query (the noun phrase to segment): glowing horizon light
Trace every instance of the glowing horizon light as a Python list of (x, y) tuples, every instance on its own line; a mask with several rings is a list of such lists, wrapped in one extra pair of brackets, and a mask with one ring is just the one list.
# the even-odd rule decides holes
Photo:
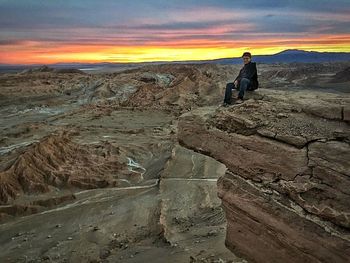
[(105, 48), (91, 47), (91, 49), (84, 47), (81, 49), (89, 49), (79, 52), (76, 47), (71, 49), (75, 52), (69, 52), (69, 47), (65, 47), (60, 51), (58, 47), (57, 52), (47, 52), (43, 51), (39, 52), (21, 51), (7, 52), (6, 56), (0, 54), (1, 63), (12, 64), (43, 64), (66, 63), (100, 63), (104, 62), (117, 63), (127, 63), (156, 62), (163, 61), (167, 62), (176, 61), (187, 61), (210, 60), (225, 58), (229, 58), (240, 57), (243, 52), (249, 50), (253, 55), (270, 55), (278, 53), (288, 49), (296, 49), (308, 51), (329, 52), (350, 52), (350, 46), (334, 45), (328, 46), (311, 46), (313, 45), (298, 46), (260, 47), (219, 47), (181, 48), (159, 47), (121, 47)]

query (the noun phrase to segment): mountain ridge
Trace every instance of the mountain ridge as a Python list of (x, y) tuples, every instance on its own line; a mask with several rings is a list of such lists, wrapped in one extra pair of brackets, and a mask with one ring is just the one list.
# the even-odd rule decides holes
[[(326, 52), (308, 51), (296, 49), (289, 49), (270, 55), (259, 55), (253, 56), (253, 60), (256, 62), (269, 64), (276, 63), (312, 63), (329, 62), (333, 62), (350, 61), (350, 52)], [(237, 58), (225, 58), (213, 60), (213, 62), (220, 64), (241, 64), (241, 57)]]

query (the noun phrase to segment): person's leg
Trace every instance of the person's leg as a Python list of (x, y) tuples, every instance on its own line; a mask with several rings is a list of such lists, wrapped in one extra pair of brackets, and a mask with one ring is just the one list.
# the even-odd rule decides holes
[(234, 89), (235, 88), (234, 83), (227, 83), (225, 93), (224, 103), (229, 104), (231, 104), (232, 100), (232, 89)]
[(242, 78), (240, 82), (239, 89), (239, 91), (238, 98), (243, 100), (244, 96), (245, 93), (250, 84), (250, 80), (246, 78)]

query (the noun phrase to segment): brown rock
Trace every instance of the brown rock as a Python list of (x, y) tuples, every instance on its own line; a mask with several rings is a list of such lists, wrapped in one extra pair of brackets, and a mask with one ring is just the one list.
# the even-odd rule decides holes
[(341, 105), (323, 103), (319, 101), (304, 101), (303, 103), (302, 110), (307, 113), (310, 114), (328, 119), (331, 119), (342, 120), (342, 109)]
[(349, 127), (343, 122), (320, 118), (316, 116), (294, 111), (281, 119), (277, 117), (277, 112), (288, 111), (288, 105), (281, 103), (272, 108), (270, 103), (258, 103), (253, 107), (247, 103), (241, 106), (210, 113), (207, 109), (193, 111), (180, 117), (178, 128), (178, 140), (184, 146), (212, 157), (226, 165), (231, 172), (220, 178), (218, 184), (219, 196), (222, 200), (228, 222), (226, 244), (234, 253), (253, 262), (346, 262), (350, 254), (349, 228), (350, 208), (349, 194), (350, 184), (349, 172), (350, 168), (350, 150), (347, 137)]
[(287, 207), (278, 200), (282, 197), (276, 196), (266, 195), (256, 187), (239, 177), (232, 174), (227, 174), (218, 180), (218, 195), (222, 199), (224, 208), (226, 212), (227, 224), (227, 234), (226, 245), (230, 249), (237, 255), (245, 258), (252, 262), (342, 262), (346, 262), (350, 256), (349, 241), (336, 236), (326, 231), (326, 229), (311, 220), (307, 219), (300, 211), (291, 207)]
[(242, 176), (257, 181), (268, 181), (280, 179), (291, 180), (296, 176), (308, 172), (306, 152), (306, 149), (297, 149), (276, 141), (254, 135), (249, 136), (245, 136), (238, 134), (228, 134), (222, 131), (213, 129), (206, 129), (205, 119), (198, 114), (193, 116), (183, 117), (179, 122), (179, 132), (178, 136), (180, 143), (189, 148), (194, 149), (207, 154), (223, 163), (233, 172), (238, 173)]
[(311, 166), (320, 167), (326, 167), (335, 171), (342, 174), (346, 175), (350, 177), (350, 145), (345, 142), (331, 141), (328, 142), (316, 142), (309, 145), (309, 157)]
[(101, 188), (115, 185), (115, 179), (112, 175), (119, 171), (125, 166), (118, 161), (118, 155), (110, 144), (106, 143), (103, 150), (96, 149), (92, 146), (78, 145), (72, 141), (68, 133), (63, 133), (58, 135), (50, 135), (38, 143), (29, 146), (27, 150), (19, 156), (15, 162), (6, 171), (0, 172), (0, 203), (6, 204), (12, 199), (23, 193), (31, 194), (36, 193), (44, 193), (50, 191), (50, 186), (61, 188), (70, 188), (74, 187), (86, 189), (97, 188)]

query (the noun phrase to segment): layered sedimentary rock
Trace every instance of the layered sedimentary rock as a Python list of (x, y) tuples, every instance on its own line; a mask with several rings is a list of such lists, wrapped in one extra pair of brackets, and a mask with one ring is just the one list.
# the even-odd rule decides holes
[[(247, 259), (251, 262), (347, 262), (350, 256), (350, 127), (341, 114), (336, 118), (326, 110), (349, 107), (349, 100), (338, 96), (324, 97), (320, 94), (277, 92), (259, 92), (241, 105), (236, 105), (226, 109), (217, 109), (213, 107), (199, 109), (180, 116), (178, 137), (181, 144), (196, 151), (206, 154), (225, 164), (229, 171), (218, 180), (218, 194), (222, 201), (227, 220), (227, 233), (226, 244), (234, 253)], [(315, 104), (320, 108), (320, 112), (312, 112)], [(306, 101), (312, 97), (313, 103), (308, 105)]]

